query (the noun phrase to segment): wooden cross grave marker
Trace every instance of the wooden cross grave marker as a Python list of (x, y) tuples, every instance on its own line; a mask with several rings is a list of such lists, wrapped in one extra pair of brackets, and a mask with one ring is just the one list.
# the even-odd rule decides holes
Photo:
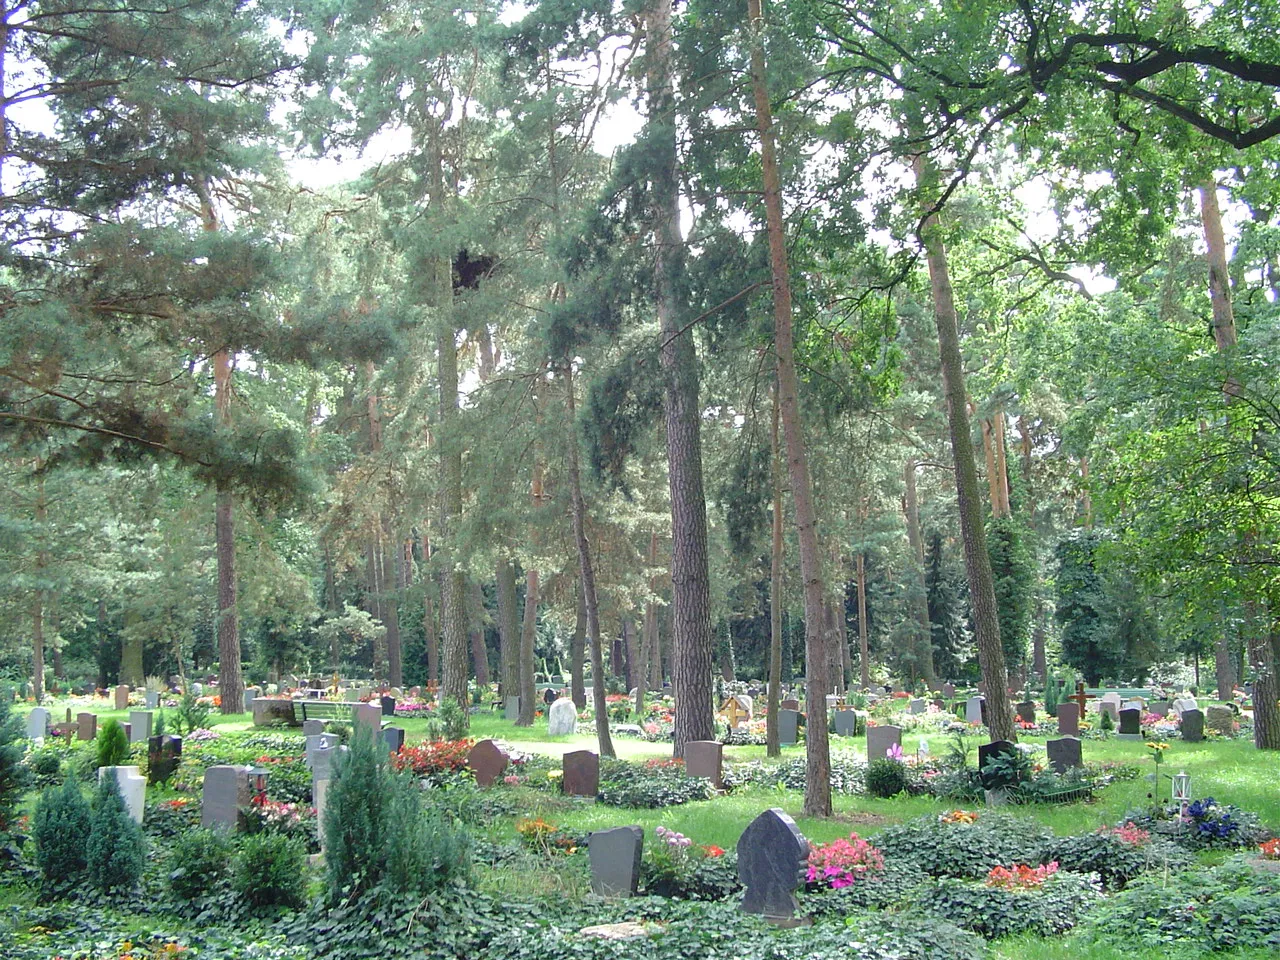
[(1065, 698), (1078, 704), (1080, 719), (1083, 721), (1086, 715), (1086, 704), (1088, 700), (1096, 699), (1096, 696), (1085, 694), (1085, 687), (1083, 681), (1077, 681), (1076, 695)]

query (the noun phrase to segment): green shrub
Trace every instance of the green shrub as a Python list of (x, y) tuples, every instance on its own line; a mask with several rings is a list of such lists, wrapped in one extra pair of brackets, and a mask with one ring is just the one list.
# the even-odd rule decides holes
[(866, 788), (869, 795), (885, 799), (894, 796), (907, 790), (907, 776), (905, 768), (901, 762), (885, 757), (872, 759), (866, 770)]
[(25, 733), (23, 721), (12, 712), (10, 703), (0, 697), (0, 834), (7, 833), (10, 827), (13, 812), (30, 782), (31, 772), (23, 763), (25, 751)]
[(196, 730), (207, 727), (212, 713), (212, 709), (209, 703), (202, 702), (190, 689), (186, 689), (180, 698), (175, 723), (180, 735), (186, 736)]
[(51, 746), (35, 750), (26, 758), (26, 764), (31, 771), (37, 785), (48, 786), (59, 782), (62, 764), (62, 752), (60, 747)]
[(600, 786), (597, 801), (605, 805), (651, 809), (711, 798), (716, 793), (707, 779), (686, 777), (682, 766), (666, 766), (606, 761), (602, 765)]
[(441, 726), (441, 731), (445, 740), (454, 741), (465, 739), (469, 730), (469, 716), (463, 707), (452, 700), (443, 700), (437, 715)]
[(1126, 843), (1111, 834), (1094, 833), (1077, 836), (1060, 837), (1050, 841), (1043, 855), (1046, 859), (1057, 861), (1062, 870), (1080, 874), (1095, 873), (1108, 891), (1120, 889), (1144, 872), (1168, 868), (1176, 871), (1190, 864), (1193, 858), (1173, 844), (1158, 840), (1140, 844)]
[(927, 913), (989, 939), (993, 939), (1025, 932), (1048, 936), (1062, 933), (1075, 927), (1086, 911), (1098, 901), (1099, 895), (1087, 876), (1058, 872), (1047, 878), (1041, 886), (1025, 890), (1009, 890), (970, 880), (944, 878), (921, 890), (918, 905)]
[(230, 841), (219, 831), (204, 829), (194, 829), (181, 833), (174, 842), (170, 855), (170, 863), (173, 867), (168, 874), (168, 883), (171, 893), (179, 900), (195, 900), (213, 890), (229, 874), (232, 852)]
[(1114, 722), (1109, 712), (1104, 710), (1100, 715), (1099, 720), (1099, 729), (1101, 732), (1108, 733), (1114, 730)]
[(875, 843), (887, 861), (899, 858), (913, 863), (933, 877), (984, 878), (992, 867), (1017, 863), (1039, 864), (1044, 862), (1043, 853), (1052, 834), (1034, 820), (984, 811), (974, 824), (943, 824), (933, 817), (922, 818), (897, 827), (890, 827), (876, 835)]
[(930, 879), (917, 864), (902, 860), (887, 860), (883, 869), (869, 873), (847, 887), (834, 889), (827, 885), (813, 884), (804, 895), (802, 902), (805, 913), (823, 916), (845, 917), (858, 910), (881, 909), (902, 903), (909, 903), (917, 899), (917, 890)]
[(95, 798), (87, 847), (88, 872), (90, 881), (99, 891), (108, 892), (118, 889), (129, 890), (135, 886), (142, 874), (145, 858), (144, 840), (140, 827), (130, 816), (121, 796), (114, 772), (102, 776)]
[(305, 902), (307, 858), (304, 848), (297, 842), (285, 836), (268, 832), (264, 832), (245, 837), (232, 862), (232, 883), (237, 895), (248, 905), (255, 908), (276, 906), (299, 907)]
[(81, 792), (79, 782), (74, 778), (69, 778), (59, 787), (49, 787), (42, 792), (35, 811), (33, 833), (36, 861), (46, 890), (57, 890), (72, 885), (82, 877), (87, 867), (86, 853), (91, 829), (91, 809)]
[(95, 746), (97, 767), (127, 765), (130, 757), (130, 746), (127, 735), (121, 723), (116, 718), (106, 719), (98, 731)]
[(438, 807), (422, 810), (421, 790), (411, 776), (399, 775), (391, 778), (392, 786), (388, 798), (389, 822), (395, 825), (385, 836), (385, 870), (381, 883), (385, 889), (395, 892), (413, 892), (420, 896), (469, 879), (472, 861), (472, 847), (469, 835)]

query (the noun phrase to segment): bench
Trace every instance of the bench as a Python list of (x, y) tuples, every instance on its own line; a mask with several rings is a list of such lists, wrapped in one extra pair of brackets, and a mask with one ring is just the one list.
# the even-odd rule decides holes
[(353, 721), (353, 709), (361, 704), (353, 702), (314, 700), (293, 700), (295, 721), (303, 722), (310, 720), (320, 720)]

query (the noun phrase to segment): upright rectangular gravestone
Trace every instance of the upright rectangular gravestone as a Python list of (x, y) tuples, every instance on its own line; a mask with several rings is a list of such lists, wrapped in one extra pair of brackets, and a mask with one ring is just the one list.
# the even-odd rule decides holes
[(1118, 703), (1110, 700), (1099, 701), (1099, 712), (1108, 714), (1111, 718), (1113, 722), (1118, 722), (1119, 718), (1119, 707)]
[(914, 715), (924, 714), (927, 710), (927, 702), (923, 699), (916, 698), (909, 701), (908, 706), (908, 710), (909, 714)]
[(82, 712), (77, 714), (77, 738), (82, 741), (95, 740), (97, 731), (96, 729), (97, 723), (96, 714), (88, 712)]
[(1035, 702), (1031, 701), (1022, 701), (1017, 704), (1015, 709), (1018, 718), (1021, 722), (1034, 724), (1036, 720)]
[(978, 762), (981, 780), (984, 790), (991, 791), (997, 791), (1005, 789), (1013, 785), (1007, 775), (1001, 772), (986, 769), (989, 761), (998, 757), (1004, 757), (1011, 756), (1017, 749), (1016, 745), (1008, 741), (1001, 740), (979, 745), (978, 751)]
[(506, 697), (504, 700), (504, 719), (510, 722), (514, 722), (519, 719), (520, 705), (520, 699), (517, 695), (516, 697)]
[(1119, 711), (1119, 728), (1117, 737), (1128, 739), (1141, 739), (1141, 720), (1142, 712), (1140, 708), (1127, 708)]
[(130, 743), (145, 743), (151, 737), (153, 714), (146, 711), (130, 711), (129, 717), (130, 731)]
[(395, 709), (397, 701), (395, 697), (389, 696), (382, 696), (379, 700), (382, 717), (394, 717), (395, 713)]
[(1221, 735), (1230, 736), (1234, 733), (1235, 715), (1229, 706), (1221, 704), (1212, 704), (1207, 707), (1205, 715), (1208, 728)]
[(253, 701), (258, 697), (262, 695), (261, 689), (255, 686), (245, 688), (243, 696), (242, 712), (248, 713), (252, 713), (253, 709)]
[(835, 733), (839, 736), (852, 737), (857, 735), (857, 713), (855, 709), (849, 708), (835, 710), (834, 718)]
[(182, 737), (165, 734), (148, 738), (148, 782), (153, 785), (167, 782), (176, 772), (181, 760)]
[(739, 879), (746, 889), (740, 908), (743, 912), (761, 915), (766, 919), (780, 925), (794, 925), (797, 903), (794, 894), (796, 889), (805, 882), (810, 845), (791, 818), (781, 809), (773, 808), (759, 815), (742, 833), (736, 846)]
[(971, 724), (983, 724), (985, 717), (985, 697), (979, 696), (968, 698), (965, 705), (965, 722)]
[(49, 731), (50, 719), (49, 711), (42, 707), (35, 707), (26, 717), (26, 738), (33, 740), (46, 737)]
[(942, 685), (942, 695), (946, 698), (950, 699), (955, 697), (956, 692), (956, 688), (954, 684), (948, 682)]
[(792, 698), (782, 699), (780, 703), (780, 709), (787, 710), (799, 711), (800, 703), (798, 699)]
[(592, 832), (588, 838), (588, 845), (592, 893), (604, 897), (631, 897), (637, 893), (642, 855), (643, 841), (643, 829), (638, 826), (624, 826), (611, 829)]
[(723, 789), (723, 744), (717, 741), (689, 741), (685, 747), (685, 771), (687, 776), (709, 779), (716, 790)]
[(599, 756), (592, 751), (582, 750), (568, 753), (563, 756), (563, 790), (567, 796), (594, 797), (599, 793)]
[(1180, 732), (1182, 740), (1189, 742), (1202, 742), (1204, 738), (1205, 717), (1204, 712), (1197, 708), (1183, 710), (1181, 715)]
[(1146, 708), (1148, 713), (1152, 713), (1162, 717), (1166, 717), (1170, 711), (1172, 706), (1171, 701), (1165, 700), (1160, 700), (1151, 702)]
[(388, 727), (382, 730), (382, 734), (383, 742), (389, 753), (398, 753), (403, 748), (405, 741), (405, 730), (397, 727)]
[(1080, 716), (1078, 704), (1074, 702), (1060, 703), (1057, 708), (1058, 730), (1060, 736), (1069, 737), (1079, 736), (1080, 728)]
[(1190, 698), (1178, 698), (1173, 701), (1172, 708), (1175, 712), (1181, 714), (1188, 710), (1199, 709), (1197, 700)]
[(778, 719), (779, 741), (780, 745), (795, 745), (798, 741), (799, 719), (800, 713), (794, 709), (784, 708), (779, 710)]
[(317, 736), (325, 734), (326, 725), (324, 721), (316, 719), (309, 719), (302, 722), (302, 732), (305, 737)]
[(382, 710), (380, 705), (375, 703), (358, 703), (353, 707), (355, 725), (363, 724), (371, 731), (376, 740), (380, 734), (382, 719)]
[(887, 725), (885, 726), (868, 726), (867, 731), (867, 754), (868, 762), (887, 757), (891, 749), (896, 746), (900, 751), (902, 729), (897, 726)]
[(314, 769), (315, 763), (315, 756), (318, 751), (331, 750), (338, 745), (340, 739), (336, 736), (322, 733), (310, 735), (305, 738), (305, 762), (308, 767)]
[(157, 691), (146, 691), (144, 694), (144, 701), (146, 709), (151, 710), (158, 709), (160, 693)]
[(252, 798), (248, 777), (249, 766), (215, 765), (206, 769), (202, 789), (201, 824), (202, 828), (225, 829), (234, 829), (238, 822), (240, 808), (248, 806)]
[(471, 750), (467, 759), (467, 767), (473, 771), (478, 785), (484, 787), (492, 785), (507, 769), (510, 757), (491, 739), (486, 739), (477, 743)]
[(114, 706), (116, 710), (121, 711), (128, 709), (129, 686), (125, 684), (120, 684), (114, 688)]
[(1066, 737), (1047, 741), (1046, 746), (1048, 760), (1055, 772), (1061, 775), (1071, 768), (1079, 768), (1083, 766), (1081, 741), (1074, 737)]
[(99, 783), (104, 776), (114, 774), (121, 797), (132, 818), (137, 823), (142, 824), (145, 808), (146, 779), (142, 776), (136, 764), (127, 766), (110, 766), (100, 767), (98, 771)]

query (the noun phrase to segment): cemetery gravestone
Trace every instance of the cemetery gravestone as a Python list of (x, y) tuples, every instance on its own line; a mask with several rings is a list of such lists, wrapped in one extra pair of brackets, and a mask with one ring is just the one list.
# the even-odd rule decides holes
[(1059, 739), (1049, 740), (1046, 745), (1047, 755), (1049, 762), (1057, 774), (1064, 774), (1068, 769), (1082, 767), (1082, 742), (1076, 737), (1065, 737)]
[(1021, 722), (1034, 724), (1036, 720), (1035, 702), (1031, 701), (1021, 701), (1016, 706), (1017, 717)]
[(1114, 722), (1119, 720), (1119, 710), (1118, 703), (1110, 700), (1103, 700), (1099, 702), (1099, 712), (1108, 714)]
[(798, 699), (790, 698), (786, 699), (783, 699), (780, 704), (780, 709), (787, 710), (799, 711), (800, 703)]
[(325, 733), (325, 722), (320, 720), (310, 719), (302, 722), (302, 732), (305, 737), (309, 737), (321, 735)]
[(576, 706), (570, 698), (561, 698), (552, 703), (548, 715), (548, 732), (550, 736), (557, 736), (572, 735), (576, 730), (577, 712)]
[(599, 791), (599, 756), (591, 751), (581, 750), (565, 754), (563, 758), (563, 787), (565, 795), (595, 798)]
[(485, 787), (492, 785), (507, 769), (509, 758), (492, 739), (485, 739), (476, 744), (468, 754), (467, 765), (473, 772), (478, 785)]
[(114, 694), (114, 705), (116, 710), (122, 711), (128, 709), (128, 703), (129, 689), (128, 685), (122, 684), (115, 687)]
[(355, 726), (363, 724), (373, 733), (376, 739), (380, 734), (382, 723), (382, 710), (380, 704), (360, 702), (353, 707), (354, 721)]
[(588, 838), (588, 846), (592, 892), (601, 897), (631, 897), (637, 893), (642, 855), (643, 831), (640, 826), (623, 826), (612, 829), (592, 832)]
[(925, 700), (921, 699), (911, 699), (908, 705), (908, 712), (912, 715), (917, 715), (924, 714), (927, 709), (927, 704)]
[(26, 717), (26, 738), (33, 740), (46, 737), (49, 730), (49, 711), (42, 707), (35, 707)]
[(738, 871), (740, 880), (746, 889), (741, 906), (743, 912), (761, 915), (776, 923), (787, 924), (793, 922), (797, 905), (794, 892), (805, 880), (810, 846), (792, 819), (782, 809), (774, 808), (764, 812), (749, 824), (737, 842)]
[(1156, 714), (1161, 717), (1166, 717), (1170, 711), (1172, 706), (1171, 701), (1155, 701), (1147, 706), (1147, 712)]
[(798, 710), (785, 708), (779, 710), (778, 719), (779, 741), (780, 745), (793, 745), (798, 742), (799, 716)]
[(520, 698), (518, 697), (507, 697), (504, 701), (504, 719), (510, 722), (514, 722), (519, 719), (520, 705)]
[(889, 751), (895, 746), (901, 748), (901, 728), (895, 725), (867, 727), (867, 752), (868, 762), (888, 756)]
[(130, 711), (129, 717), (130, 733), (130, 743), (143, 743), (148, 741), (151, 735), (153, 714), (145, 711)]
[(125, 805), (134, 821), (141, 824), (144, 817), (146, 781), (135, 764), (128, 766), (109, 766), (98, 768), (99, 783), (104, 776), (115, 775), (118, 788)]
[(1016, 745), (1008, 741), (1001, 740), (980, 745), (978, 762), (981, 780), (984, 790), (991, 791), (1000, 791), (1013, 785), (1013, 781), (1005, 773), (986, 770), (989, 761), (999, 757), (1005, 757), (1013, 755), (1017, 750)]
[(965, 707), (965, 722), (971, 724), (981, 724), (985, 722), (986, 704), (985, 697), (978, 696), (967, 699)]
[(1182, 711), (1180, 727), (1181, 738), (1188, 742), (1202, 742), (1204, 738), (1205, 717), (1204, 712), (1197, 708), (1193, 708)]
[(742, 702), (749, 698), (735, 697), (728, 697), (722, 705), (721, 711), (726, 717), (731, 730), (736, 730), (746, 725), (752, 718), (752, 708)]
[(383, 741), (389, 753), (399, 753), (405, 744), (405, 729), (394, 727), (388, 727), (382, 730), (382, 735)]
[(954, 684), (948, 682), (942, 685), (942, 695), (946, 698), (950, 699), (955, 697), (956, 692), (956, 688)]
[(128, 722), (122, 722), (121, 726), (125, 733), (127, 739), (132, 743), (132, 735), (131, 737), (132, 724)]
[(144, 702), (147, 709), (152, 710), (157, 709), (159, 705), (159, 692), (153, 691), (146, 691), (144, 694)]
[(77, 736), (79, 740), (84, 741), (94, 740), (96, 737), (96, 714), (85, 712), (77, 713)]
[(835, 710), (834, 717), (835, 731), (837, 735), (849, 737), (856, 736), (857, 732), (857, 715), (856, 710), (849, 708)]
[(723, 785), (722, 767), (723, 763), (723, 744), (716, 741), (691, 741), (685, 745), (685, 771), (687, 776), (709, 779), (716, 790), (722, 789)]
[(391, 696), (382, 696), (379, 701), (381, 709), (381, 715), (384, 717), (394, 717), (395, 714), (396, 698)]
[(149, 738), (148, 759), (148, 782), (154, 785), (167, 782), (177, 770), (181, 760), (182, 738), (178, 736), (161, 735)]
[(1173, 710), (1178, 713), (1181, 714), (1188, 710), (1192, 710), (1199, 709), (1197, 701), (1190, 698), (1180, 698), (1173, 701)]
[(1079, 707), (1073, 702), (1060, 703), (1057, 708), (1058, 730), (1060, 736), (1071, 737), (1077, 736), (1080, 731), (1080, 716)]
[(224, 829), (236, 827), (240, 808), (250, 805), (252, 797), (248, 777), (249, 766), (215, 765), (206, 769), (202, 789), (201, 824), (202, 828)]
[(1223, 735), (1230, 736), (1234, 731), (1234, 712), (1227, 705), (1209, 705), (1205, 713), (1206, 721), (1209, 729)]
[(1127, 708), (1119, 711), (1119, 718), (1120, 724), (1117, 736), (1126, 739), (1141, 739), (1141, 721), (1142, 711), (1138, 708)]
[(255, 686), (245, 688), (243, 702), (243, 712), (247, 713), (251, 713), (253, 709), (253, 701), (258, 697), (262, 695), (261, 689)]

